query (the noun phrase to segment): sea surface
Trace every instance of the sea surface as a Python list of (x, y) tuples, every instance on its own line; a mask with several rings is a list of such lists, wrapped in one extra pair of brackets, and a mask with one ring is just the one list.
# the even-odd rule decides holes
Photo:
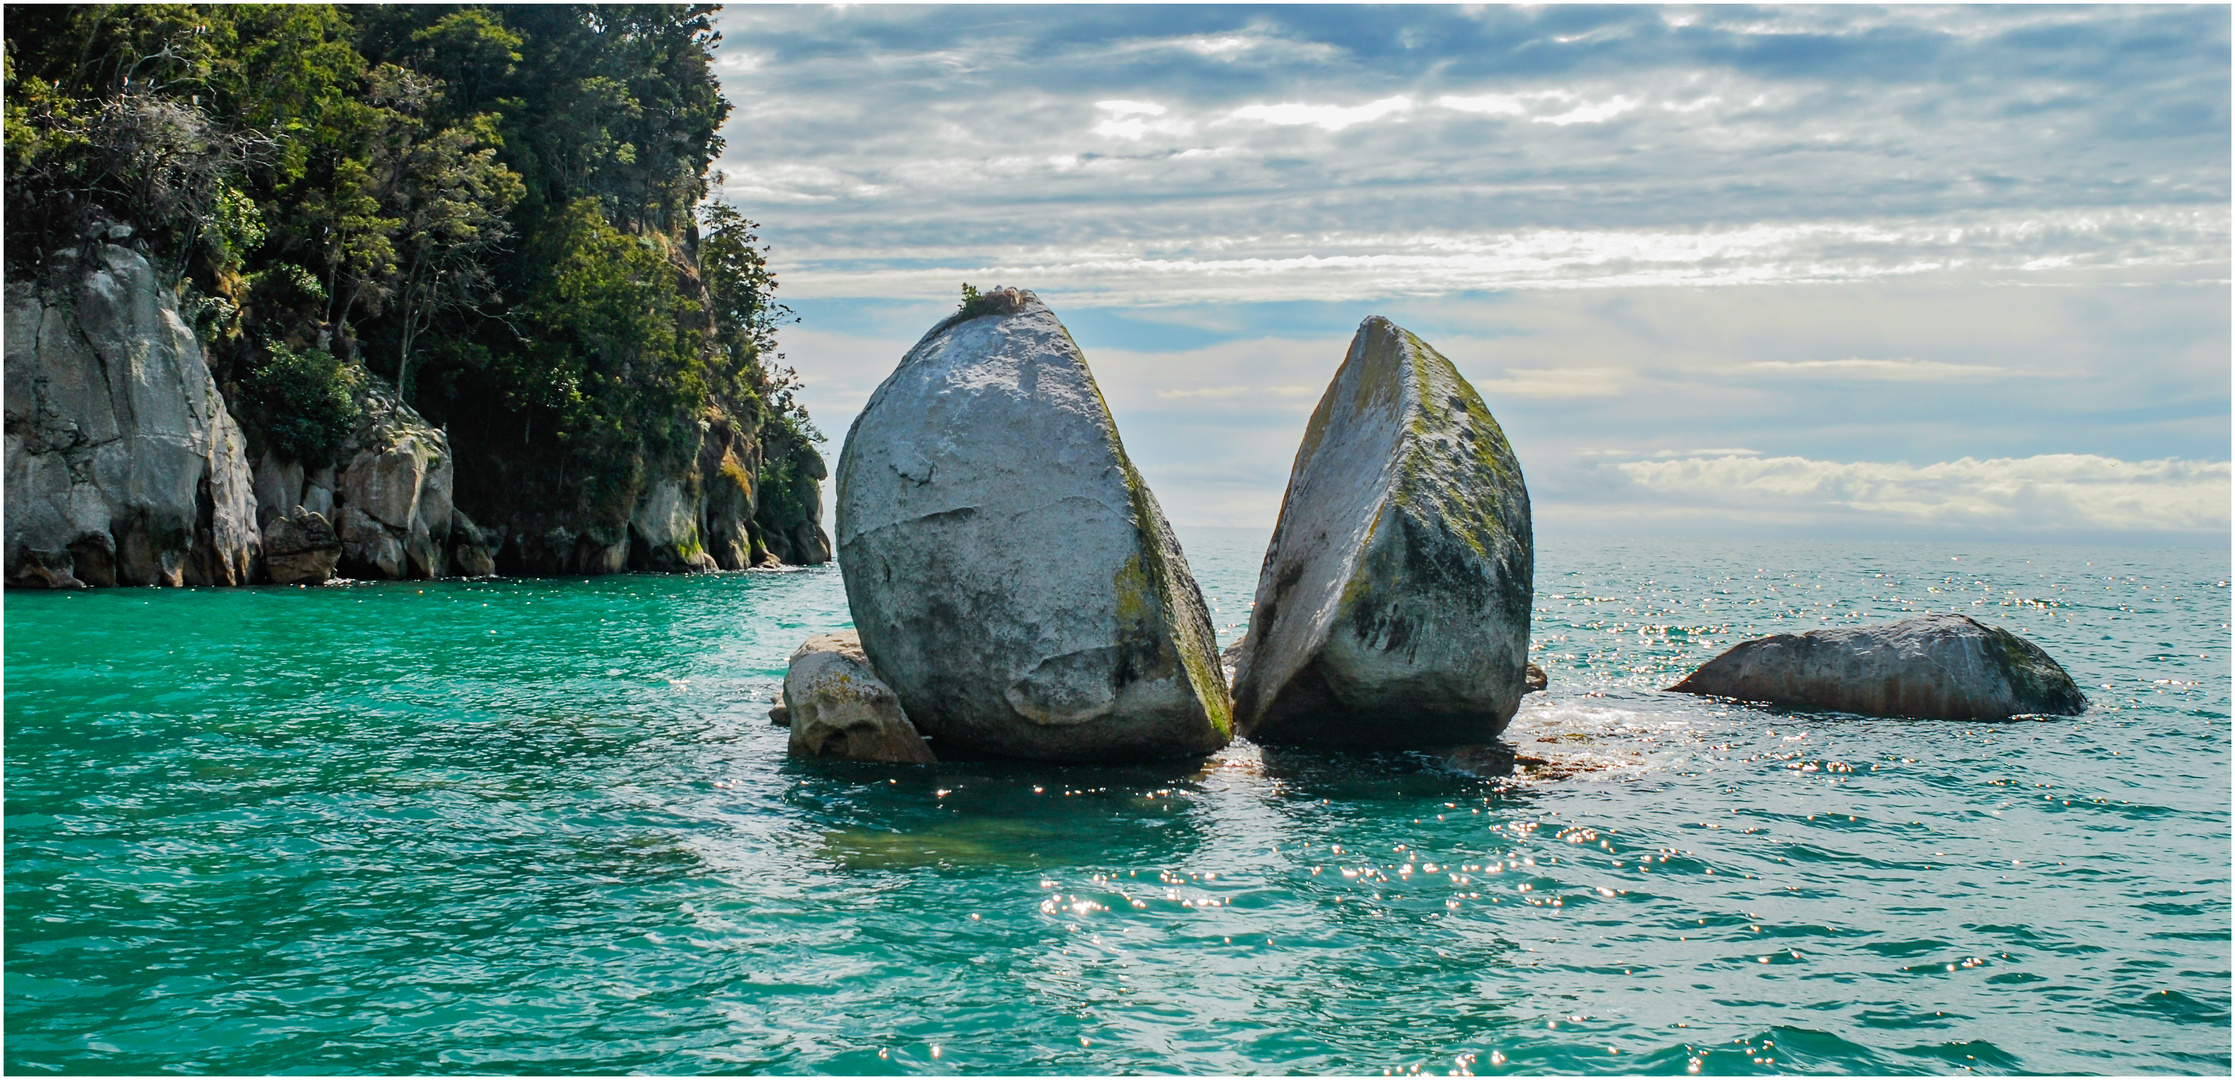
[[(1680, 1073), (2228, 1073), (2230, 1069), (2230, 560), (2216, 550), (1540, 539), (1534, 641), (1551, 687), (1528, 698), (1507, 739), (1537, 766), (1486, 778), (1423, 755), (1342, 756), (1235, 745), (1208, 760), (1159, 767), (853, 766), (791, 762), (765, 713), (789, 651), (808, 635), (849, 625), (838, 570), (236, 589), (8, 593), (5, 597), (5, 1068), (12, 1073)], [(1661, 692), (1698, 663), (1749, 636), (1952, 609), (2018, 630), (2065, 664), (2094, 703), (2083, 717), (2000, 723), (1896, 721), (1737, 706)], [(1225, 641), (1245, 628), (1263, 533), (1180, 529)]]

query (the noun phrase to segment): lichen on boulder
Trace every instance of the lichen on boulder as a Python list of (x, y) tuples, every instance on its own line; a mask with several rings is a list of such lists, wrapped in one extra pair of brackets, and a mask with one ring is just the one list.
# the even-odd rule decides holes
[(2087, 700), (2067, 673), (2039, 647), (2019, 635), (1958, 613), (1921, 616), (1893, 623), (1773, 635), (1741, 643), (1706, 663), (1670, 690), (1787, 707), (1833, 710), (1872, 716), (1932, 719), (1998, 719), (2037, 714), (2077, 715), (2087, 708)]
[(1231, 739), (1230, 703), (1206, 606), (1161, 510), (1128, 459), (1081, 351), (1056, 316), (1029, 291), (993, 289), (976, 308), (934, 326), (873, 394), (846, 438), (837, 473), (837, 548), (851, 610), (865, 650), (917, 725), (938, 744), (1007, 756), (1066, 761), (1147, 760), (1209, 753)]
[(1533, 571), (1533, 543), (1527, 491), (1513, 450), (1481, 398), (1446, 358), (1412, 334), (1379, 316), (1365, 320), (1311, 419), (1299, 451), (1259, 581), (1251, 625), (1235, 671), (1234, 691), (1239, 731), (1255, 741), (1358, 748), (1413, 749), (1488, 742), (1509, 723), (1525, 690)]

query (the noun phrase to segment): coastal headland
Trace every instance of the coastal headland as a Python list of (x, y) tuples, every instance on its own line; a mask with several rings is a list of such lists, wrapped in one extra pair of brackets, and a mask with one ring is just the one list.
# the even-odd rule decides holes
[(712, 570), (826, 562), (832, 553), (820, 522), (821, 436), (792, 395), (797, 379), (776, 353), (776, 329), (789, 320), (752, 222), (708, 193), (727, 103), (710, 68), (715, 35), (705, 9), (309, 7), (51, 7), (10, 13), (7, 85), (6, 584), (11, 587), (304, 584), (325, 580)]

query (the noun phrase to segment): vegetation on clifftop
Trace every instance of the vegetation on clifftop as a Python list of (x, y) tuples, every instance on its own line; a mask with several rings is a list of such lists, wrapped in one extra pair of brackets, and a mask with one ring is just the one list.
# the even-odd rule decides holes
[(221, 383), (255, 442), (316, 467), (350, 422), (345, 384), (354, 363), (394, 383), (409, 402), (452, 434), (463, 504), (482, 514), (620, 519), (650, 470), (692, 458), (710, 422), (756, 433), (800, 461), (760, 462), (757, 472), (799, 473), (817, 435), (792, 397), (774, 334), (788, 318), (751, 220), (706, 195), (728, 105), (712, 70), (711, 6), (351, 6), (105, 5), (10, 8), (6, 32), (7, 264), (18, 274), (96, 231), (120, 225), (178, 281)]

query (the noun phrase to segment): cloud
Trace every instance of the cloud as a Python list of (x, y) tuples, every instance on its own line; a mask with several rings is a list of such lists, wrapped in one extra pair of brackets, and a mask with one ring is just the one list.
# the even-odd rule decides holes
[(1605, 457), (1631, 459), (1642, 458), (1660, 460), (1676, 458), (1745, 456), (1758, 456), (1760, 452), (1752, 449), (1740, 447), (1720, 447), (1714, 448), (1664, 449), (1641, 453), (1635, 450), (1623, 449), (1584, 449), (1579, 452), (1583, 457)]
[(1092, 278), (1108, 303), (1176, 303), (1197, 286), (1230, 302), (1330, 295), (1409, 296), (1508, 289), (1854, 281), (1889, 275), (2062, 282), (2059, 275), (2228, 276), (2227, 12), (2223, 9), (1698, 10), (1672, 20), (1649, 8), (1053, 8), (1027, 21), (1001, 9), (731, 7), (721, 12), (723, 88), (737, 107), (725, 127), (727, 196), (763, 220), (787, 287), (818, 296), (924, 295), (958, 271), (1040, 273), (1065, 288)]
[(1434, 103), (1444, 108), (1465, 112), (1493, 115), (1526, 115), (1529, 110), (1529, 101), (1539, 99), (1539, 95), (1498, 94), (1492, 93), (1472, 96), (1446, 95), (1437, 98)]
[(1571, 124), (1603, 122), (1638, 108), (1639, 103), (1635, 98), (1618, 97), (1608, 101), (1578, 106), (1566, 112), (1552, 116), (1534, 117), (1532, 122), (1563, 126)]
[[(1218, 299), (1228, 302), (1441, 295), (1499, 290), (1849, 283), (1894, 278), (2059, 280), (2035, 265), (2046, 246), (2066, 250), (2061, 273), (2226, 281), (2230, 227), (2225, 209), (2140, 208), (2115, 210), (2033, 211), (1940, 218), (1772, 223), (1713, 229), (1553, 229), (1265, 236), (1207, 231), (1170, 244), (1112, 237), (1106, 244), (1016, 247), (979, 253), (980, 260), (882, 265), (867, 253), (795, 261), (785, 285), (805, 296), (919, 296), (950, 291), (955, 280), (998, 279), (1065, 291), (1093, 303), (1155, 305)], [(834, 198), (846, 186), (837, 178), (803, 172), (801, 182), (781, 188), (797, 198)], [(1871, 362), (1822, 361), (1827, 367), (1778, 370), (1862, 374)], [(1981, 374), (1915, 362), (1915, 373), (1946, 378)], [(970, 166), (992, 183), (996, 163)]]
[(1129, 140), (1139, 140), (1151, 134), (1185, 135), (1192, 131), (1194, 125), (1185, 121), (1160, 119), (1170, 111), (1166, 106), (1152, 102), (1123, 100), (1103, 100), (1094, 104), (1105, 117), (1091, 129), (1097, 134)]
[(1201, 398), (1206, 399), (1230, 399), (1250, 395), (1259, 395), (1283, 398), (1291, 398), (1319, 394), (1322, 388), (1306, 385), (1260, 386), (1227, 386), (1175, 389), (1159, 389), (1154, 392), (1158, 398), (1169, 399)]
[[(1361, 314), (1387, 313), (1436, 344), (1492, 398), (1548, 519), (1588, 508), (1665, 520), (1696, 503), (1711, 526), (1789, 520), (1843, 535), (1880, 523), (1970, 520), (1955, 511), (1855, 510), (1860, 497), (1791, 503), (1661, 493), (1617, 467), (1738, 458), (1819, 462), (2009, 460), (2080, 449), (2125, 462), (2216, 460), (2228, 445), (2226, 284), (2231, 265), (2228, 9), (2219, 7), (1173, 7), (942, 8), (731, 6), (721, 11), (726, 196), (761, 224), (783, 297), (807, 318), (783, 337), (832, 435), (911, 340), (952, 306), (959, 281), (1035, 287), (1073, 323), (1134, 451), (1177, 521), (1271, 512), (1313, 393), (1273, 389), (1323, 386)], [(1641, 449), (1629, 458), (1584, 452), (1613, 436)]]
[(1505, 379), (1478, 381), (1474, 385), (1485, 397), (1564, 398), (1608, 396), (1624, 393), (1628, 380), (1626, 371), (1608, 368), (1517, 369), (1508, 367)]
[(2012, 373), (2011, 369), (1992, 365), (1962, 364), (1901, 358), (1890, 359), (1847, 358), (1830, 360), (1790, 361), (1759, 361), (1744, 365), (1745, 370), (1839, 378), (1888, 380), (1905, 382), (1971, 380), (1999, 378)]
[[(1618, 96), (1595, 102), (1587, 102), (1576, 94), (1562, 90), (1547, 90), (1530, 93), (1492, 93), (1476, 95), (1444, 95), (1435, 99), (1435, 105), (1455, 111), (1488, 115), (1530, 116), (1531, 122), (1559, 126), (1602, 122), (1636, 109), (1642, 103), (1636, 97)], [(1547, 114), (1543, 112), (1545, 106), (1560, 107), (1563, 111)]]
[(1247, 106), (1234, 111), (1230, 116), (1240, 120), (1252, 120), (1274, 125), (1291, 126), (1312, 125), (1330, 132), (1340, 131), (1352, 126), (1410, 112), (1414, 107), (1411, 98), (1399, 95), (1352, 107), (1295, 103)]
[(2021, 458), (1961, 459), (1931, 464), (1823, 461), (1802, 457), (1725, 456), (1627, 462), (1614, 466), (1638, 488), (1656, 499), (1780, 517), (1809, 516), (1865, 517), (1898, 524), (2139, 533), (2225, 532), (2230, 525), (2231, 464), (2173, 458), (2134, 462), (2087, 454), (2046, 454)]

